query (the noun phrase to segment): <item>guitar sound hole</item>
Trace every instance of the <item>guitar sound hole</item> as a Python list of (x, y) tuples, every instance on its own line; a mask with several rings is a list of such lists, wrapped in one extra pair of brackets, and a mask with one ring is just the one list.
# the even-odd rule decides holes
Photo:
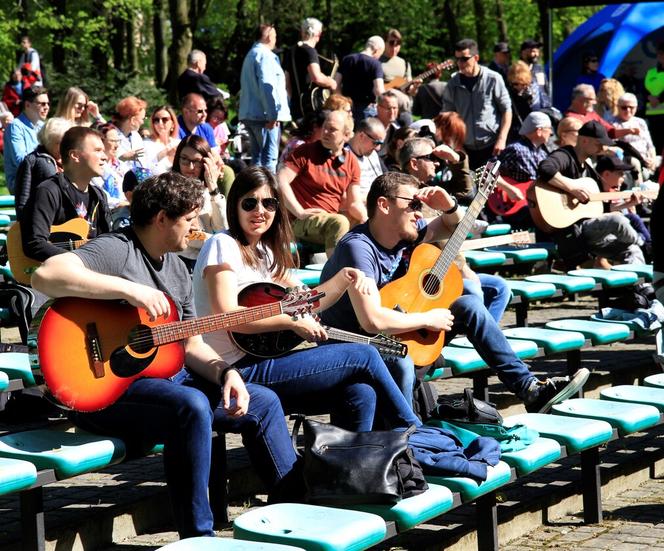
[(432, 274), (427, 274), (423, 280), (423, 290), (425, 294), (431, 295), (435, 295), (439, 293), (440, 289), (440, 279), (436, 276)]
[(151, 331), (149, 327), (144, 325), (137, 325), (129, 332), (128, 345), (133, 351), (139, 354), (144, 354), (150, 351), (154, 346)]

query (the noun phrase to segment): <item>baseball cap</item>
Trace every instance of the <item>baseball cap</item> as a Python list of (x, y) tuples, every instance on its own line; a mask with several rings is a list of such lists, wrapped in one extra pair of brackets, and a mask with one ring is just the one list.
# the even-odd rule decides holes
[(493, 51), (496, 53), (508, 53), (510, 52), (510, 48), (508, 43), (506, 42), (499, 42), (495, 44)]
[(599, 139), (601, 144), (606, 145), (613, 145), (614, 143), (608, 136), (606, 129), (598, 122), (593, 120), (594, 121), (589, 121), (584, 124), (579, 131), (579, 136), (583, 136), (588, 137)]
[(599, 174), (605, 171), (628, 171), (632, 170), (632, 166), (623, 162), (618, 158), (612, 155), (603, 155), (598, 157), (596, 165), (596, 170)]
[(543, 44), (540, 42), (536, 40), (532, 39), (528, 39), (521, 43), (520, 51), (522, 51), (526, 49), (535, 48), (541, 48)]
[(539, 128), (552, 128), (552, 124), (548, 115), (544, 113), (535, 111), (528, 114), (524, 120), (519, 131), (520, 135), (530, 134)]
[(435, 136), (436, 127), (432, 119), (421, 119), (410, 124), (410, 128), (418, 132), (419, 137), (431, 137)]

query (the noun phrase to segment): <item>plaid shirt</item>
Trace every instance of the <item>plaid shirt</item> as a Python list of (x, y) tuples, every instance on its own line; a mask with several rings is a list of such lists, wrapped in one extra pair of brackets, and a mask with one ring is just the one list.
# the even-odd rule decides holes
[(500, 168), (500, 175), (508, 177), (518, 182), (524, 182), (537, 179), (537, 170), (539, 163), (549, 155), (543, 146), (536, 147), (528, 138), (521, 136), (519, 140), (508, 145), (499, 157), (501, 163)]

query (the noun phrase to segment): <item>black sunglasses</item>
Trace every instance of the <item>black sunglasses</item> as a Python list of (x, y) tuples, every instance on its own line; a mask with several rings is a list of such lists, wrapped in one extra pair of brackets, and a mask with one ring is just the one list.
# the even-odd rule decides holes
[(367, 138), (368, 138), (372, 141), (375, 146), (380, 146), (384, 145), (384, 141), (379, 139), (377, 139), (372, 136), (367, 132), (366, 131), (362, 131)]
[(410, 197), (406, 197), (395, 195), (391, 196), (388, 198), (397, 199), (402, 199), (408, 201), (407, 208), (412, 211), (421, 211), (423, 207), (423, 204), (421, 200), (416, 198)]
[[(268, 197), (260, 199), (260, 202), (265, 210), (270, 212), (274, 212), (278, 209), (279, 202), (277, 198)], [(240, 204), (241, 208), (246, 212), (250, 212), (256, 209), (259, 203), (259, 199), (254, 197), (249, 197), (242, 200)]]
[(455, 60), (458, 62), (466, 62), (470, 60), (470, 59), (475, 56), (455, 56)]
[[(432, 153), (425, 155), (417, 156), (413, 158), (417, 160), (423, 159), (421, 160), (428, 160), (434, 163), (440, 163), (440, 158), (438, 157), (432, 152)], [(428, 128), (427, 131), (428, 129), (430, 133), (430, 131)]]
[(171, 118), (170, 116), (168, 117), (155, 117), (152, 119), (154, 123), (156, 123), (160, 122), (164, 124), (168, 123), (166, 122), (171, 122)]

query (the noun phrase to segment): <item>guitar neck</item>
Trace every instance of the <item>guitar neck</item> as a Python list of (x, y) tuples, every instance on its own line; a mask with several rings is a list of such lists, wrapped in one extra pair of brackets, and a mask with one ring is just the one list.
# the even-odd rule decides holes
[(483, 238), (472, 239), (464, 241), (461, 247), (461, 251), (474, 250), (487, 247), (512, 244), (517, 243), (530, 243), (534, 242), (534, 235), (526, 231), (522, 231), (516, 233), (498, 236)]
[[(635, 192), (633, 191), (621, 191), (617, 192), (603, 192), (590, 194), (590, 201), (601, 201), (605, 202), (620, 199), (630, 199)], [(639, 193), (643, 196), (649, 199), (656, 199), (659, 192), (647, 190), (641, 191), (639, 189)]]
[(398, 87), (399, 90), (403, 92), (411, 85), (413, 80), (424, 80), (434, 75), (437, 71), (442, 71), (450, 67), (450, 62), (445, 61), (441, 63), (424, 72), (417, 75), (406, 83)]
[(325, 329), (330, 339), (346, 342), (365, 344), (371, 344), (372, 339), (371, 337), (358, 334), (336, 328), (325, 326)]
[(442, 280), (461, 248), (468, 235), (470, 229), (483, 207), (492, 191), (495, 184), (499, 162), (488, 164), (482, 172), (476, 196), (445, 246), (439, 257), (432, 268), (431, 273)]
[(152, 327), (151, 331), (154, 345), (158, 346), (186, 339), (196, 335), (200, 335), (222, 329), (234, 327), (283, 313), (280, 301), (271, 303), (227, 313), (210, 315), (189, 320), (169, 323)]

